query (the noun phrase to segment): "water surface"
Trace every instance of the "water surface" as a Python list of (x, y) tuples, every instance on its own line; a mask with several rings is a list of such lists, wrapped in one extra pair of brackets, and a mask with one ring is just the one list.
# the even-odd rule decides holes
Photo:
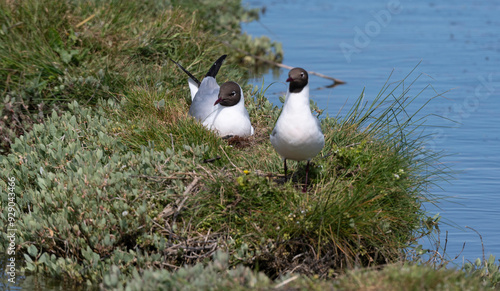
[[(493, 1), (468, 1), (460, 0), (444, 4), (434, 1), (370, 1), (366, 0), (340, 1), (317, 0), (313, 1), (277, 0), (271, 2), (253, 0), (245, 2), (252, 7), (267, 7), (260, 21), (243, 25), (244, 31), (255, 36), (266, 35), (277, 41), (282, 42), (285, 53), (284, 64), (298, 66), (346, 81), (346, 85), (338, 86), (332, 89), (312, 90), (311, 97), (331, 116), (336, 116), (341, 108), (348, 109), (365, 87), (366, 101), (374, 98), (392, 72), (392, 80), (396, 81), (402, 78), (420, 62), (415, 74), (424, 73), (414, 86), (413, 94), (430, 83), (434, 87), (419, 97), (411, 109), (415, 110), (436, 93), (449, 91), (429, 104), (422, 114), (435, 114), (446, 118), (430, 118), (427, 123), (447, 127), (428, 129), (435, 136), (428, 146), (437, 151), (444, 151), (449, 155), (441, 160), (456, 171), (456, 179), (432, 189), (432, 193), (447, 197), (437, 208), (428, 204), (427, 209), (431, 214), (440, 213), (446, 225), (441, 226), (443, 243), (445, 231), (449, 231), (447, 253), (452, 257), (460, 255), (455, 262), (460, 265), (463, 260), (473, 260), (483, 256), (481, 242), (477, 234), (464, 226), (474, 227), (482, 236), (486, 255), (493, 254), (500, 257), (500, 74), (500, 5)], [(280, 105), (278, 98), (286, 91), (285, 81), (288, 70), (281, 70), (280, 76), (276, 78), (270, 73), (257, 77), (251, 82), (256, 85), (276, 83), (268, 89), (267, 96), (275, 104)], [(329, 85), (329, 81), (315, 76), (310, 76), (311, 89)], [(464, 241), (465, 249), (461, 252)]]

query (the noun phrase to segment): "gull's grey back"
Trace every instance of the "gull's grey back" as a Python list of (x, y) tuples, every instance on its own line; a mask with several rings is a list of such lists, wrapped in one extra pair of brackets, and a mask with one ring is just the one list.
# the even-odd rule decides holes
[(214, 104), (218, 98), (219, 90), (219, 86), (216, 81), (214, 77), (205, 77), (201, 83), (200, 87), (193, 100), (189, 110), (189, 114), (199, 120), (203, 122), (209, 114), (211, 114), (215, 110), (216, 106)]

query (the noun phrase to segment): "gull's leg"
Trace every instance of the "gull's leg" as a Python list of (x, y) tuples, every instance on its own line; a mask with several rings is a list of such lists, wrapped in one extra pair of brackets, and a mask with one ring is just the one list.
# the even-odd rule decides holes
[(285, 179), (285, 183), (287, 180), (287, 168), (286, 159), (284, 159), (284, 169)]
[(302, 191), (304, 194), (307, 191), (308, 181), (309, 164), (309, 160), (308, 159), (306, 166), (305, 173), (306, 171), (306, 177), (305, 184)]

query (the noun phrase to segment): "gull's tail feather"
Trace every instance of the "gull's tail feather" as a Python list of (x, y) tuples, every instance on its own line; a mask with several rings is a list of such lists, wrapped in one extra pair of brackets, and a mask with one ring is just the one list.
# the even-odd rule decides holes
[(223, 62), (227, 56), (228, 55), (223, 55), (217, 59), (210, 69), (206, 75), (208, 77), (215, 77), (217, 74)]
[[(184, 72), (196, 83), (198, 87), (200, 86), (201, 82), (188, 71), (184, 68), (178, 63), (171, 59), (170, 60), (174, 63)], [(220, 68), (220, 64), (218, 67)], [(215, 67), (215, 64), (214, 65)], [(218, 69), (217, 70), (218, 72)]]

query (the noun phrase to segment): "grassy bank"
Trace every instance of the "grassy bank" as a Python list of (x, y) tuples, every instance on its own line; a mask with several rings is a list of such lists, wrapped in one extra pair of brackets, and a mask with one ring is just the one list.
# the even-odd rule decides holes
[[(209, 288), (250, 290), (254, 288), (355, 289), (384, 288), (409, 281), (407, 288), (446, 286), (480, 289), (499, 283), (498, 268), (494, 261), (483, 261), (464, 272), (441, 269), (435, 265), (404, 263), (409, 255), (407, 247), (436, 228), (437, 221), (424, 213), (420, 205), (431, 200), (430, 185), (445, 177), (446, 169), (439, 167), (439, 155), (425, 150), (425, 136), (421, 135), (422, 121), (406, 108), (420, 94), (397, 82), (384, 84), (373, 104), (358, 103), (344, 117), (321, 116), (326, 145), (311, 169), (311, 186), (306, 194), (300, 192), (304, 174), (303, 165), (292, 164), (292, 182), (283, 183), (281, 160), (269, 142), (269, 135), (281, 107), (269, 103), (262, 88), (244, 87), (246, 102), (256, 134), (250, 138), (222, 140), (188, 116), (188, 89), (185, 76), (168, 59), (175, 59), (198, 77), (203, 77), (213, 60), (225, 53), (231, 54), (217, 77), (219, 81), (234, 80), (244, 85), (249, 59), (234, 52), (225, 43), (279, 62), (281, 55), (279, 45), (264, 38), (256, 42), (240, 34), (239, 21), (256, 18), (258, 11), (243, 9), (238, 1), (180, 1), (169, 5), (160, 1), (82, 2), (24, 1), (1, 3), (2, 30), (0, 34), (2, 110), (1, 131), (3, 153), (1, 157), (2, 230), (7, 227), (6, 192), (8, 177), (16, 180), (17, 250), (26, 260), (26, 271), (63, 278), (88, 286), (122, 290), (125, 285), (132, 289), (190, 289)], [(0, 238), (0, 248), (5, 248), (8, 240), (5, 231)], [(406, 83), (416, 81), (417, 75), (407, 76)]]
[[(2, 26), (0, 33), (0, 69), (0, 90), (2, 94), (2, 118), (0, 122), (0, 151), (5, 153), (14, 139), (35, 123), (42, 122), (44, 115), (63, 109), (65, 102), (76, 100), (86, 105), (95, 105), (98, 99), (119, 99), (146, 84), (156, 86), (159, 94), (166, 90), (171, 94), (180, 95), (184, 88), (180, 84), (186, 83), (172, 68), (168, 58), (189, 64), (188, 69), (198, 76), (205, 74), (208, 63), (230, 50), (224, 43), (274, 61), (280, 61), (282, 57), (281, 46), (265, 37), (256, 40), (240, 33), (239, 21), (256, 19), (259, 10), (246, 10), (236, 1), (172, 1), (171, 5), (163, 1), (119, 2), (102, 3), (98, 1), (77, 1), (71, 4), (66, 1), (23, 1), (17, 2), (1, 1), (0, 19)], [(229, 60), (232, 66), (225, 70), (226, 78), (246, 75), (247, 70), (235, 65), (244, 57), (236, 51), (232, 51)], [(205, 9), (195, 9), (202, 5)]]

